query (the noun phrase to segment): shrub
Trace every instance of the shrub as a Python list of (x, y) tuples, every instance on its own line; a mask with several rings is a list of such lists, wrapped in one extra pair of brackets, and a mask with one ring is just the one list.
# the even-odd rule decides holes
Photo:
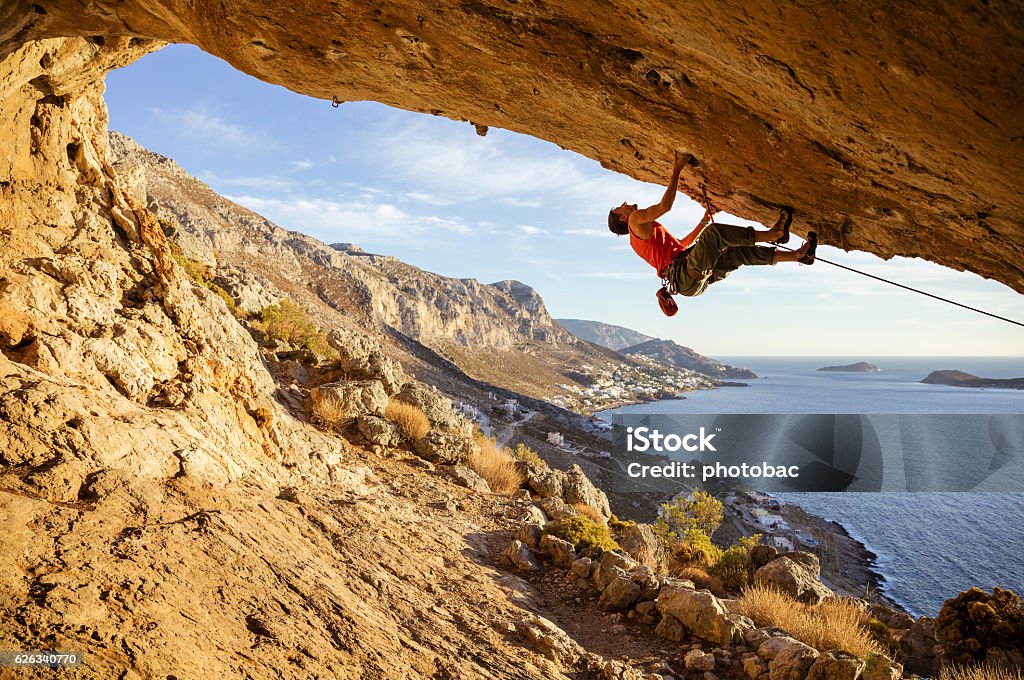
[(508, 495), (515, 493), (521, 486), (525, 480), (525, 476), (508, 450), (498, 446), (495, 440), (481, 435), (475, 438), (479, 450), (472, 455), (469, 460), (469, 466), (487, 482), (493, 492)]
[(708, 573), (720, 578), (725, 589), (731, 592), (738, 592), (749, 584), (751, 575), (751, 562), (749, 549), (742, 545), (734, 545), (722, 553), (718, 560), (707, 569)]
[(1019, 668), (1009, 668), (984, 664), (976, 666), (965, 667), (959, 666), (946, 666), (940, 669), (937, 680), (1024, 680), (1024, 671)]
[(320, 358), (335, 356), (336, 352), (327, 344), (326, 334), (309, 317), (306, 311), (300, 306), (286, 298), (274, 305), (267, 307), (260, 311), (256, 326), (269, 337), (304, 347)]
[(620, 532), (637, 525), (636, 521), (628, 520), (624, 521), (618, 519), (616, 515), (612, 514), (608, 521), (608, 524), (611, 530), (615, 532)]
[(527, 463), (536, 465), (542, 468), (549, 468), (547, 462), (543, 459), (534, 451), (523, 444), (519, 442), (516, 446), (514, 455), (517, 460)]
[(685, 567), (674, 572), (673, 576), (692, 581), (697, 589), (706, 589), (718, 597), (723, 597), (727, 594), (719, 577), (710, 575), (702, 569), (695, 567)]
[(325, 428), (331, 430), (336, 430), (347, 423), (350, 419), (347, 411), (341, 399), (332, 394), (325, 394), (318, 400), (313, 402), (311, 408), (311, 414), (315, 422)]
[(385, 418), (397, 424), (405, 436), (412, 440), (420, 439), (430, 431), (430, 421), (420, 408), (410, 403), (391, 398), (388, 402), (385, 412)]
[(581, 515), (588, 518), (597, 523), (603, 524), (607, 524), (607, 520), (599, 510), (585, 503), (575, 503), (571, 506)]
[(179, 246), (171, 241), (172, 254), (175, 260), (182, 268), (192, 281), (204, 287), (218, 295), (233, 313), (236, 308), (236, 303), (232, 296), (214, 282), (214, 274), (211, 269), (199, 261), (186, 257)]
[(724, 510), (722, 503), (709, 493), (697, 489), (692, 495), (692, 500), (679, 497), (675, 499), (670, 503), (663, 503), (656, 525), (661, 524), (658, 533), (670, 539), (683, 537), (689, 530), (697, 530), (709, 536), (713, 534), (723, 520)]
[(573, 516), (551, 522), (546, 525), (544, 532), (563, 539), (574, 545), (577, 550), (581, 550), (594, 547), (609, 550), (619, 549), (619, 545), (612, 539), (607, 525), (595, 522), (590, 518), (583, 516)]
[(755, 585), (745, 589), (741, 598), (736, 601), (736, 613), (747, 616), (760, 626), (775, 626), (787, 631), (797, 639), (821, 651), (840, 648), (863, 658), (870, 653), (885, 654), (883, 647), (873, 639), (866, 627), (867, 617), (862, 603), (848, 598), (828, 598), (815, 605), (800, 603), (774, 587)]
[(705, 568), (718, 562), (722, 555), (723, 551), (712, 543), (708, 535), (697, 529), (692, 529), (687, 531), (682, 539), (671, 545), (669, 553), (672, 560), (678, 568), (693, 566)]
[(999, 648), (1024, 652), (1024, 599), (1009, 590), (995, 588), (991, 594), (977, 588), (972, 588), (945, 602), (936, 620), (936, 637), (952, 663), (966, 666), (983, 661), (989, 648)]

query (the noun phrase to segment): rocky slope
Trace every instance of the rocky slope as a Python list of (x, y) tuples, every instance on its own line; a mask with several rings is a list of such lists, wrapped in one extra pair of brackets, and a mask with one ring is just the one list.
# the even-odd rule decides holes
[(757, 375), (748, 369), (731, 366), (703, 356), (686, 347), (681, 346), (670, 340), (655, 339), (621, 349), (622, 354), (645, 356), (665, 364), (698, 372), (717, 379), (756, 379)]
[[(999, 280), (1024, 292), (1024, 273), (1017, 257), (1024, 242), (1024, 198), (1018, 188), (1024, 167), (1021, 90), (1005, 84), (1019, 81), (1024, 60), (1024, 10), (1014, 3), (993, 3), (860, 0), (850, 3), (700, 5), (661, 2), (555, 3), (397, 0), (369, 3), (269, 2), (191, 3), (174, 0), (40, 4), (25, 0), (0, 3), (0, 59), (34, 40), (73, 36), (82, 49), (119, 38), (152, 39), (195, 44), (251, 75), (324, 100), (374, 100), (409, 109), (513, 130), (551, 141), (644, 181), (662, 182), (668, 173), (672, 146), (693, 152), (703, 164), (684, 184), (692, 197), (703, 182), (717, 208), (765, 223), (781, 204), (795, 207), (799, 234), (815, 228), (823, 243), (880, 254), (918, 257)], [(82, 61), (76, 68), (98, 78), (97, 64)], [(47, 68), (34, 67), (43, 85)]]
[(618, 351), (627, 347), (655, 339), (637, 331), (627, 328), (595, 321), (575, 319), (555, 319), (557, 323), (577, 337), (592, 343)]
[(182, 254), (216, 270), (218, 284), (234, 296), (245, 311), (255, 312), (287, 295), (309, 308), (324, 327), (358, 327), (371, 332), (405, 358), (414, 372), (425, 370), (422, 361), (413, 360), (406, 343), (412, 342), (454, 364), (474, 378), (531, 395), (549, 398), (565, 392), (559, 385), (575, 383), (582, 366), (610, 368), (623, 360), (619, 355), (579, 341), (552, 320), (537, 292), (516, 280), (484, 285), (474, 280), (445, 277), (414, 267), (392, 257), (367, 253), (353, 244), (326, 245), (299, 232), (289, 232), (219, 195), (180, 168), (173, 160), (143, 149), (128, 137), (112, 132), (111, 147), (116, 166), (140, 202), (147, 202), (160, 218), (169, 237), (181, 247)]

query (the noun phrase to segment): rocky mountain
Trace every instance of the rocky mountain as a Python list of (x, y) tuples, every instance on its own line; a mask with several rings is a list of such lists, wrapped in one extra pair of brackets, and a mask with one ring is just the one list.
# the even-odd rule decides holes
[(757, 379), (757, 375), (748, 369), (731, 366), (709, 358), (697, 353), (691, 349), (680, 345), (670, 340), (654, 339), (621, 349), (621, 353), (628, 355), (641, 355), (669, 365), (694, 371), (717, 379)]
[(618, 351), (624, 348), (655, 339), (652, 337), (631, 329), (615, 325), (594, 321), (575, 319), (555, 319), (557, 323), (577, 337), (592, 343)]
[(418, 344), (476, 378), (540, 398), (554, 398), (595, 370), (612, 369), (623, 357), (582, 342), (552, 320), (536, 290), (516, 280), (485, 284), (472, 279), (456, 279), (424, 271), (390, 256), (368, 253), (353, 244), (328, 245), (298, 232), (290, 232), (219, 195), (164, 156), (147, 151), (123, 135), (112, 133), (109, 142), (114, 163), (139, 201), (147, 203), (161, 219), (167, 236), (179, 246), (184, 256), (216, 270), (218, 284), (238, 300), (240, 306), (251, 313), (287, 295), (313, 310), (324, 326), (370, 329), (407, 356), (408, 348), (394, 338)]

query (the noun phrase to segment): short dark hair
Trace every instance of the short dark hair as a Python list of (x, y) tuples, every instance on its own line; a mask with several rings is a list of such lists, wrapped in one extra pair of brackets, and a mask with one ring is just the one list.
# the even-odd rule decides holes
[(608, 227), (611, 232), (617, 235), (626, 235), (629, 231), (628, 222), (622, 218), (622, 216), (614, 212), (614, 208), (608, 213)]

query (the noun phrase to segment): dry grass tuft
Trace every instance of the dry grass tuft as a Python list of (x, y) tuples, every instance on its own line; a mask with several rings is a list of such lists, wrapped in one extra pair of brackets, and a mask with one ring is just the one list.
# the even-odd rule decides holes
[(938, 680), (1024, 680), (1024, 672), (1019, 668), (1010, 669), (999, 666), (986, 665), (982, 665), (966, 667), (960, 666), (950, 666), (944, 667), (939, 671)]
[(314, 401), (311, 407), (311, 414), (315, 422), (325, 429), (332, 430), (338, 430), (343, 426), (348, 424), (350, 418), (341, 400), (332, 394), (325, 394), (318, 401)]
[(726, 593), (721, 579), (716, 576), (709, 575), (705, 570), (697, 567), (685, 567), (680, 569), (674, 570), (672, 575), (693, 582), (697, 589), (706, 589), (718, 597), (725, 597)]
[(414, 405), (393, 398), (389, 400), (385, 413), (385, 418), (399, 425), (400, 429), (406, 437), (412, 440), (416, 440), (426, 435), (430, 429), (430, 424), (429, 420), (420, 408)]
[(479, 448), (479, 452), (475, 453), (469, 461), (469, 466), (487, 482), (493, 492), (508, 495), (514, 494), (521, 486), (525, 480), (525, 476), (517, 467), (515, 458), (505, 449), (498, 447), (494, 439), (479, 435), (474, 438)]
[(799, 640), (821, 651), (842, 649), (862, 657), (870, 653), (883, 654), (887, 652), (873, 639), (866, 627), (867, 618), (862, 604), (850, 598), (829, 598), (816, 605), (809, 605), (798, 602), (775, 588), (756, 585), (745, 589), (742, 597), (737, 601), (739, 613), (751, 618), (757, 625), (778, 627), (787, 631)]
[(587, 517), (596, 523), (601, 524), (607, 524), (608, 521), (599, 510), (585, 503), (575, 503), (571, 505), (575, 511), (581, 515)]

